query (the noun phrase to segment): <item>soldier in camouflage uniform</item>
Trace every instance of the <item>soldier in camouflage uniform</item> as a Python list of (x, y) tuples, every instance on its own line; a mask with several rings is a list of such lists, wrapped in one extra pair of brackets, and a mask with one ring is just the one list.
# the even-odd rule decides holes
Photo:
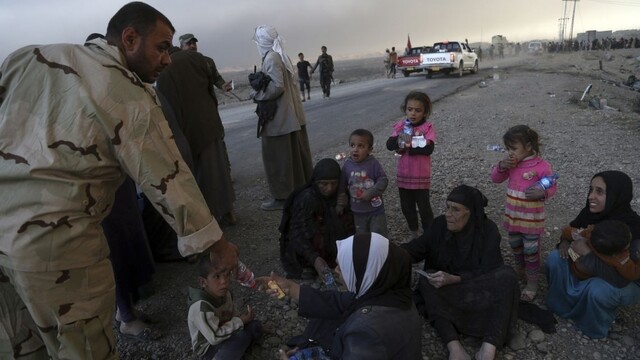
[(100, 224), (111, 210), (115, 192), (127, 173), (141, 188), (178, 234), (178, 248), (184, 257), (209, 250), (211, 255), (232, 266), (237, 262), (237, 248), (225, 239), (217, 223), (210, 213), (190, 171), (181, 158), (151, 84), (170, 61), (168, 52), (175, 30), (166, 17), (150, 6), (138, 2), (127, 4), (116, 13), (108, 24), (106, 39), (93, 39), (86, 46), (69, 44), (30, 46), (18, 50), (7, 57), (0, 70), (0, 204), (0, 358), (47, 358), (46, 352), (54, 359), (117, 359), (112, 325), (115, 287), (108, 249)]
[(315, 71), (318, 66), (320, 66), (320, 82), (323, 93), (323, 98), (330, 98), (330, 89), (331, 83), (333, 79), (334, 66), (333, 61), (331, 55), (327, 54), (327, 47), (322, 45), (321, 50), (322, 54), (318, 58), (316, 63), (311, 70), (311, 75)]

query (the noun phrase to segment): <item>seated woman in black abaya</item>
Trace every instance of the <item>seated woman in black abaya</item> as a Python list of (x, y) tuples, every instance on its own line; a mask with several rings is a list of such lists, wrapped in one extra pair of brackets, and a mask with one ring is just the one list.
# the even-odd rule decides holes
[(298, 279), (305, 278), (315, 278), (316, 272), (320, 274), (324, 271), (329, 271), (336, 266), (336, 240), (341, 240), (354, 234), (353, 215), (347, 208), (341, 216), (336, 214), (337, 188), (341, 173), (340, 165), (334, 160), (326, 158), (321, 160), (315, 165), (310, 182), (305, 186), (293, 192), (286, 202), (279, 230), (282, 234), (280, 240), (280, 255), (282, 264), (288, 278)]
[(513, 331), (517, 318), (517, 311), (520, 294), (517, 275), (513, 269), (504, 265), (500, 250), (501, 236), (495, 223), (486, 217), (484, 208), (487, 204), (487, 198), (477, 189), (466, 185), (460, 185), (453, 190), (447, 198), (445, 215), (441, 215), (435, 219), (430, 229), (420, 237), (403, 246), (410, 254), (415, 262), (425, 260), (424, 269), (428, 276), (420, 276), (418, 291), (424, 300), (429, 321), (433, 325), (449, 351), (449, 359), (471, 359), (459, 340), (459, 333), (480, 338), (484, 341), (475, 356), (476, 359), (494, 359), (497, 349), (504, 345)]

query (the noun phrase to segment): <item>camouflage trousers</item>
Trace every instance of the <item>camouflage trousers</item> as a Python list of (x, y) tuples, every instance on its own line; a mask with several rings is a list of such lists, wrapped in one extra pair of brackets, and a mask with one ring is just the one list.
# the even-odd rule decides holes
[(61, 271), (41, 272), (23, 272), (0, 266), (0, 359), (49, 359), (49, 355), (53, 359), (117, 359), (116, 345), (112, 327), (112, 320), (115, 307), (115, 285), (111, 263), (106, 259), (97, 264), (82, 268)]

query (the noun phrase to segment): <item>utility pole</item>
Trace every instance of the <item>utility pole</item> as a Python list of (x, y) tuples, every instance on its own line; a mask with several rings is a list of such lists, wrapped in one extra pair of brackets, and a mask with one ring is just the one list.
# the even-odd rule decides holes
[(563, 17), (566, 15), (566, 11), (567, 5), (568, 2), (572, 2), (574, 3), (573, 8), (573, 13), (571, 19), (571, 24), (569, 40), (571, 43), (573, 39), (572, 38), (573, 32), (574, 22), (576, 7), (577, 2), (581, 0), (563, 0), (561, 1), (565, 2)]
[(565, 34), (566, 24), (566, 16), (567, 4), (566, 0), (562, 0), (564, 4), (563, 5), (563, 10), (562, 17), (559, 19), (560, 23), (560, 27), (559, 42), (563, 44)]
[(568, 19), (569, 18), (564, 17), (558, 19), (559, 23), (559, 41), (561, 44), (564, 40), (565, 36), (566, 23)]

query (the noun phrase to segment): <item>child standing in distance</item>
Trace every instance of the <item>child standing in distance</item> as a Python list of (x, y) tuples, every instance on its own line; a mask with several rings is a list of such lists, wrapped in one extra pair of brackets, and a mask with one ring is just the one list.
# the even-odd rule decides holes
[(198, 265), (199, 276), (198, 280), (200, 289), (189, 287), (188, 292), (188, 302), (189, 306), (188, 319), (188, 324), (193, 350), (201, 359), (206, 360), (216, 359), (225, 360), (240, 360), (251, 343), (258, 340), (262, 333), (262, 325), (260, 321), (254, 319), (254, 313), (248, 305), (246, 312), (239, 314), (235, 307), (229, 287), (234, 276), (234, 270), (226, 268), (213, 262), (210, 256), (201, 256)]
[(388, 184), (388, 179), (384, 170), (376, 158), (372, 155), (374, 139), (373, 135), (370, 131), (363, 129), (357, 129), (352, 132), (349, 138), (350, 155), (346, 160), (342, 168), (342, 172), (338, 190), (338, 197), (336, 209), (340, 215), (349, 200), (354, 219), (356, 233), (374, 232), (387, 237), (388, 233), (387, 224), (382, 195)]
[(427, 94), (419, 91), (412, 91), (406, 96), (401, 108), (407, 117), (394, 124), (392, 134), (387, 141), (387, 149), (395, 152), (400, 155), (398, 162), (396, 181), (399, 189), (399, 194), (402, 213), (407, 221), (410, 232), (410, 240), (419, 237), (418, 211), (419, 211), (423, 232), (429, 228), (433, 220), (433, 214), (430, 202), (431, 156), (435, 146), (436, 132), (432, 123), (428, 121), (432, 111), (432, 104)]
[(521, 279), (525, 278), (527, 283), (521, 294), (521, 301), (532, 301), (537, 294), (540, 271), (540, 238), (544, 230), (545, 213), (544, 208), (545, 200), (552, 197), (558, 188), (555, 184), (548, 189), (544, 190), (534, 185), (543, 177), (552, 175), (551, 165), (540, 156), (540, 147), (539, 134), (525, 125), (519, 125), (509, 128), (502, 138), (507, 151), (507, 156), (496, 165), (492, 166), (491, 179), (494, 183), (502, 183), (509, 178), (505, 208), (504, 227), (508, 233), (509, 244), (514, 254), (518, 273)]
[(298, 54), (299, 60), (297, 64), (298, 75), (299, 85), (302, 97), (302, 102), (305, 102), (305, 87), (307, 91), (307, 99), (310, 99), (310, 77), (308, 69), (312, 67), (310, 63), (304, 59), (303, 53), (302, 52)]

